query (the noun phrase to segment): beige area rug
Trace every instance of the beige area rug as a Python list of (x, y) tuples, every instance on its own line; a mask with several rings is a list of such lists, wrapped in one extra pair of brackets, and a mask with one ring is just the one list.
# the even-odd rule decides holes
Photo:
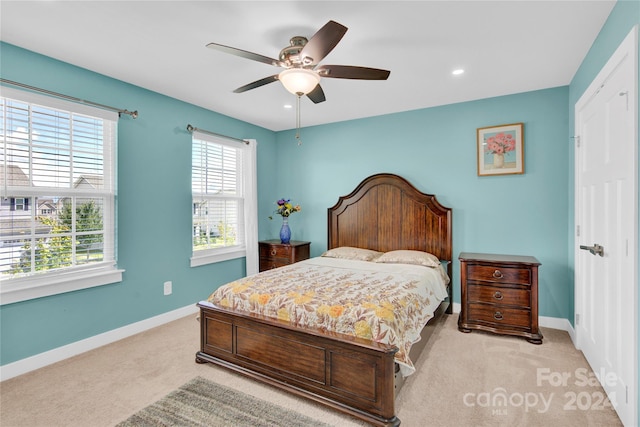
[(304, 415), (215, 383), (201, 377), (197, 377), (162, 399), (140, 411), (121, 423), (116, 427), (153, 427), (170, 426), (209, 427), (289, 427), (293, 426), (306, 427), (319, 427), (328, 426)]

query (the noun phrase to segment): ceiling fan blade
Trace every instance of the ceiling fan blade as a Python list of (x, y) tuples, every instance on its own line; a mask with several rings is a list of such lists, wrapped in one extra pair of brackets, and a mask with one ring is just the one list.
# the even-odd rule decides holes
[(238, 88), (233, 91), (235, 93), (240, 93), (253, 89), (260, 87), (265, 85), (279, 80), (277, 74), (276, 74), (256, 81), (243, 86)]
[(374, 80), (385, 80), (390, 76), (390, 71), (381, 69), (355, 66), (333, 65), (321, 65), (314, 70), (321, 76), (331, 78), (353, 79)]
[(243, 50), (219, 44), (215, 43), (209, 43), (205, 47), (219, 51), (252, 60), (275, 66), (281, 67), (285, 66), (279, 60)]
[(310, 100), (316, 104), (319, 103), (324, 102), (326, 99), (323, 90), (319, 84), (312, 90), (312, 91), (307, 94), (307, 96)]
[(334, 21), (330, 21), (314, 34), (301, 51), (299, 55), (305, 65), (317, 64), (329, 54), (342, 38), (348, 29), (348, 28)]

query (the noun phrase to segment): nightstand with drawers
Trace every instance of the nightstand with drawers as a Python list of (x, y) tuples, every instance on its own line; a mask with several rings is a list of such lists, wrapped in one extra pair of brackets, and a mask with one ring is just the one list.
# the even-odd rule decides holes
[(310, 258), (310, 242), (300, 241), (291, 241), (287, 244), (282, 244), (279, 239), (259, 241), (259, 271), (263, 271), (280, 267)]
[(470, 332), (475, 329), (496, 333), (523, 337), (533, 344), (541, 344), (543, 337), (539, 330), (538, 321), (538, 268), (541, 264), (536, 258), (529, 256), (500, 255), (462, 252), (459, 256), (461, 284), (461, 311), (458, 321), (458, 329), (463, 332)]

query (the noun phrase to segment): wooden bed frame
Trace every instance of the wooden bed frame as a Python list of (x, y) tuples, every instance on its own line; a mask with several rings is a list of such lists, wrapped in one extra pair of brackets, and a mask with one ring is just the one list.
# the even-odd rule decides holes
[[(196, 362), (216, 364), (352, 415), (375, 425), (396, 426), (401, 423), (395, 414), (395, 381), (397, 366), (394, 361), (395, 347), (355, 337), (314, 328), (295, 327), (283, 321), (207, 305), (200, 304), (201, 350), (196, 353)], [(409, 249), (430, 252), (446, 263), (447, 274), (452, 278), (452, 225), (451, 210), (439, 204), (435, 196), (421, 193), (402, 177), (390, 174), (377, 174), (365, 179), (351, 194), (339, 198), (335, 206), (328, 209), (328, 248), (350, 246), (377, 250), (383, 252), (400, 249)], [(415, 362), (415, 354), (424, 347), (435, 322), (444, 312), (451, 313), (451, 280), (449, 287), (449, 296), (438, 308), (434, 317), (423, 331), (423, 339), (413, 346), (410, 354)]]

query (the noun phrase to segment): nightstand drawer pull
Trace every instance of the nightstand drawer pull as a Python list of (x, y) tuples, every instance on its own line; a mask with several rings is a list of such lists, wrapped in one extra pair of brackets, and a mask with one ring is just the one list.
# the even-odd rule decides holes
[(501, 300), (503, 299), (503, 295), (500, 291), (496, 291), (493, 295), (493, 297), (497, 300)]
[(271, 253), (269, 253), (273, 256), (275, 256), (277, 253), (276, 249), (272, 249)]
[(504, 276), (502, 272), (500, 270), (496, 269), (493, 274), (493, 277), (499, 279), (504, 278)]
[(501, 321), (499, 320), (503, 320), (503, 318), (504, 318), (502, 313), (498, 311), (493, 315), (494, 319)]

